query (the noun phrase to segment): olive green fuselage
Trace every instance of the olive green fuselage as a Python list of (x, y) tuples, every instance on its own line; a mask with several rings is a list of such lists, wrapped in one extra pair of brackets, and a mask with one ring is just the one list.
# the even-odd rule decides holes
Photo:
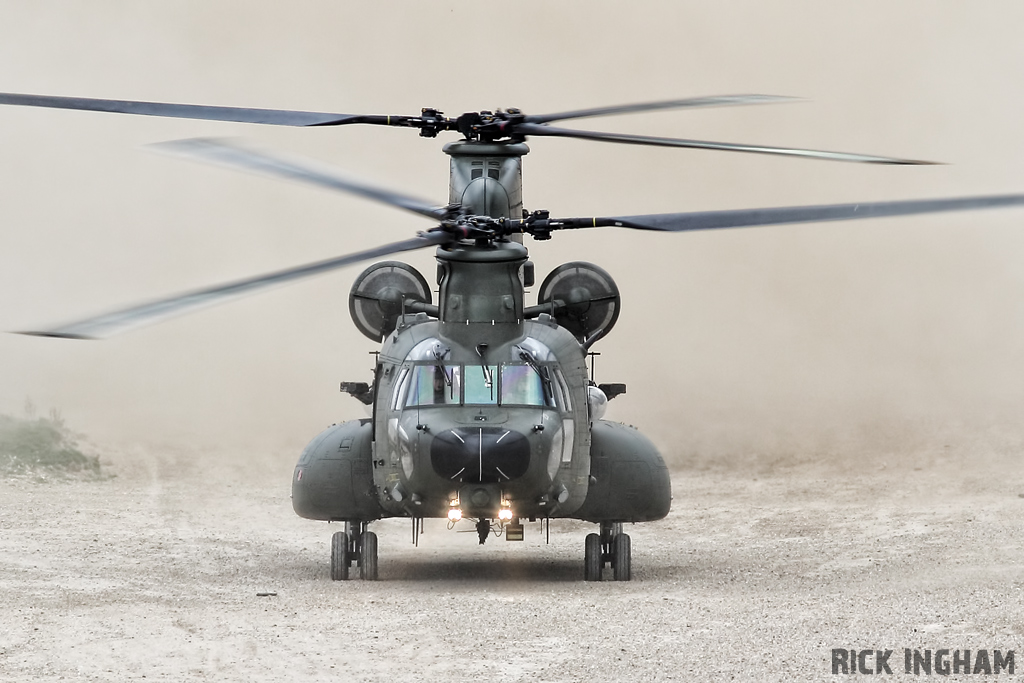
[[(385, 330), (372, 384), (372, 418), (333, 426), (312, 441), (298, 462), (293, 479), (293, 502), (297, 514), (314, 519), (361, 521), (393, 516), (446, 517), (454, 506), (469, 518), (494, 519), (504, 507), (516, 518), (579, 517), (595, 521), (644, 521), (664, 517), (669, 508), (670, 488), (667, 469), (654, 446), (634, 429), (599, 419), (593, 412), (592, 394), (597, 391), (587, 374), (587, 347), (552, 315), (525, 307), (524, 292), (533, 282), (533, 266), (522, 243), (504, 240), (466, 240), (437, 248), (439, 303), (399, 302), (403, 311)], [(461, 142), (444, 148), (452, 157), (451, 202), (486, 216), (522, 215), (521, 157), (528, 150), (524, 144), (503, 145)]]

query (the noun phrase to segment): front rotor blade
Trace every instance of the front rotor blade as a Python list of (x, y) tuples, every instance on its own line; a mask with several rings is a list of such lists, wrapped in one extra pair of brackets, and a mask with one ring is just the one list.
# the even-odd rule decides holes
[(399, 252), (419, 249), (448, 242), (453, 238), (440, 231), (423, 233), (418, 237), (351, 254), (182, 294), (44, 330), (18, 332), (27, 335), (81, 339), (99, 339), (132, 329), (159, 322), (174, 316), (200, 309), (261, 290), (337, 269), (355, 263)]
[(437, 220), (443, 219), (447, 214), (447, 210), (433, 206), (426, 201), (347, 178), (331, 167), (321, 163), (297, 157), (290, 157), (245, 147), (225, 140), (196, 138), (154, 144), (149, 147), (166, 154), (213, 163), (217, 165), (310, 184), (363, 197)]
[(1005, 195), (828, 205), (659, 214), (615, 217), (579, 218), (556, 221), (568, 228), (615, 226), (646, 230), (676, 232), (762, 226), (783, 224), (876, 218), (931, 213), (1012, 207), (1024, 204), (1024, 194)]
[(167, 117), (293, 126), (326, 126), (356, 123), (384, 123), (376, 119), (386, 119), (390, 117), (299, 111), (148, 102), (5, 93), (0, 93), (0, 104), (119, 113)]
[(564, 137), (594, 140), (617, 143), (730, 151), (767, 154), (850, 162), (907, 165), (933, 164), (937, 162), (892, 158), (848, 153), (751, 145), (683, 139), (656, 137), (566, 129), (530, 123), (516, 125), (516, 132), (524, 135)]
[(592, 108), (545, 115), (528, 115), (524, 117), (525, 122), (538, 124), (552, 121), (569, 119), (633, 113), (668, 109), (729, 106), (796, 101), (798, 98), (766, 95), (728, 95), (693, 98)]

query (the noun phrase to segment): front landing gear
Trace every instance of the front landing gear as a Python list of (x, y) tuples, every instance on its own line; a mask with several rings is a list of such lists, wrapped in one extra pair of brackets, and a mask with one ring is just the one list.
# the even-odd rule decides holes
[(331, 579), (335, 581), (342, 580), (348, 580), (349, 576), (350, 559), (351, 551), (351, 542), (348, 533), (344, 532), (337, 532), (332, 535), (331, 554)]
[(359, 568), (360, 578), (366, 580), (377, 580), (378, 576), (377, 537), (375, 533), (367, 530), (367, 522), (345, 522), (345, 531), (333, 533), (331, 548), (331, 580), (349, 580), (350, 567), (355, 562)]
[(588, 581), (601, 581), (603, 568), (606, 564), (610, 564), (613, 570), (613, 578), (617, 581), (631, 581), (631, 544), (630, 537), (622, 531), (622, 523), (602, 522), (600, 534), (592, 533), (587, 535), (585, 545), (584, 579)]

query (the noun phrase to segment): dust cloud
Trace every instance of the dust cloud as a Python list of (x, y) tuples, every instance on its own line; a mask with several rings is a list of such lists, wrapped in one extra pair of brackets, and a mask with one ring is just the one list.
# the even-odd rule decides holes
[[(431, 106), (449, 113), (513, 106), (535, 113), (614, 103), (730, 93), (767, 93), (804, 97), (804, 103), (614, 117), (578, 123), (596, 129), (882, 154), (948, 162), (933, 167), (883, 167), (537, 138), (525, 160), (525, 204), (561, 215), (610, 215), (1024, 191), (1023, 47), (1016, 29), (1024, 18), (1021, 3), (900, 2), (640, 3), (527, 1), (514, 4), (299, 2), (1, 2), (0, 6), (0, 91), (345, 112), (412, 114)], [(608, 417), (640, 426), (677, 466), (730, 462), (886, 458), (974, 443), (1012, 450), (1024, 439), (1019, 417), (1024, 407), (1024, 211), (1007, 211), (678, 235), (583, 230), (530, 246), (540, 277), (566, 259), (596, 261), (617, 277), (624, 303), (617, 329), (597, 346), (597, 380), (627, 382), (628, 393), (611, 404)], [(439, 140), (420, 139), (413, 131), (368, 128), (294, 129), (8, 107), (0, 109), (0, 329), (32, 328), (207, 284), (404, 239), (429, 225), (413, 216), (350, 198), (160, 157), (141, 149), (148, 143), (191, 136), (244, 137), (273, 148), (323, 159), (364, 178), (444, 203), (448, 165)], [(366, 380), (374, 348), (348, 320), (347, 295), (358, 267), (97, 343), (0, 335), (0, 412), (19, 413), (27, 397), (43, 409), (59, 408), (67, 422), (100, 443), (181, 444), (239, 454), (278, 453), (284, 468), (320, 427), (364, 414), (358, 403), (336, 391), (340, 380)], [(433, 255), (422, 251), (405, 259), (429, 275)]]

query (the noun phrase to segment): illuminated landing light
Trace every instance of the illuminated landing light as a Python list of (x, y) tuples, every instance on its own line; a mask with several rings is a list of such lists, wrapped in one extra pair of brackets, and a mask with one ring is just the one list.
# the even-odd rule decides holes
[(513, 514), (508, 501), (503, 501), (500, 509), (498, 513), (498, 519), (503, 522), (510, 522), (513, 518)]
[(462, 520), (462, 513), (461, 509), (457, 508), (451, 508), (448, 512), (447, 516), (449, 520), (454, 522)]

